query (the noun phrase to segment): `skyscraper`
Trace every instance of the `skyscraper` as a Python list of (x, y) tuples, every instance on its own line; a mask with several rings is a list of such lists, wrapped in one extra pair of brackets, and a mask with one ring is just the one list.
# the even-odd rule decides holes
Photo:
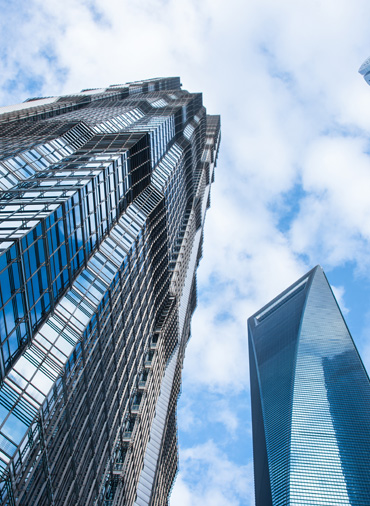
[(1, 342), (0, 367), (0, 505), (165, 505), (177, 467), (176, 409), (184, 351), (190, 332), (190, 317), (196, 305), (196, 268), (201, 257), (203, 228), (220, 140), (220, 117), (206, 115), (201, 94), (181, 90), (180, 78), (161, 78), (81, 92), (70, 96), (31, 99), (17, 106), (0, 108), (0, 320)]
[(370, 388), (369, 379), (323, 271), (318, 266), (282, 293), (248, 320), (252, 410), (255, 493), (257, 506), (280, 505), (368, 505), (370, 495)]
[(358, 71), (364, 78), (366, 82), (370, 85), (370, 58), (367, 58), (361, 66)]

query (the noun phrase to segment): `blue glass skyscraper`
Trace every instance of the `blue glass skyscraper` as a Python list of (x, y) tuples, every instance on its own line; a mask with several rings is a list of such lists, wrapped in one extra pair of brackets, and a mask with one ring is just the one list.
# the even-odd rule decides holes
[(18, 106), (0, 107), (0, 505), (45, 505), (165, 506), (177, 467), (176, 407), (185, 347), (190, 334), (190, 319), (196, 304), (196, 269), (202, 254), (203, 228), (220, 140), (220, 117), (207, 115), (200, 94), (183, 91), (178, 76), (110, 86), (60, 97), (33, 98)]
[(330, 287), (322, 269), (318, 266), (259, 311), (248, 320), (252, 410), (255, 492), (256, 506), (311, 505), (369, 505), (370, 491), (370, 386), (369, 379)]

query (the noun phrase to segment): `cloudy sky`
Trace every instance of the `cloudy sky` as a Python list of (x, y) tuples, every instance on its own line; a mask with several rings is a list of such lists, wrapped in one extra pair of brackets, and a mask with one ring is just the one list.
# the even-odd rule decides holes
[(206, 227), (204, 253), (198, 276), (199, 301), (184, 367), (182, 395), (179, 406), (180, 470), (171, 498), (171, 506), (241, 506), (253, 504), (253, 486), (246, 318), (315, 265), (321, 264), (331, 282), (366, 365), (370, 371), (370, 142), (370, 88), (356, 70), (370, 54), (370, 3), (366, 0), (247, 0), (98, 0), (94, 1), (42, 0), (0, 2), (2, 8), (0, 40), (0, 105), (18, 103), (30, 97), (65, 94), (89, 88), (160, 76), (180, 75), (184, 89), (203, 92), (208, 112), (222, 115), (222, 144)]

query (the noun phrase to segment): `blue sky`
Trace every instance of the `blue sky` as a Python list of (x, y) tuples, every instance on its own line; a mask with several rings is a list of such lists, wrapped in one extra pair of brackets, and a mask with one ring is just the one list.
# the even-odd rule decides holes
[(199, 301), (184, 365), (182, 394), (179, 405), (180, 471), (171, 498), (171, 506), (232, 506), (253, 504), (253, 486), (249, 392), (249, 376), (246, 323), (248, 317), (316, 264), (322, 265), (334, 289), (365, 364), (370, 371), (370, 134), (370, 89), (356, 70), (370, 54), (370, 4), (365, 0), (299, 0), (250, 0), (246, 3), (239, 0), (116, 0), (76, 1), (38, 0), (1, 2), (0, 105), (15, 104), (30, 97), (66, 94), (83, 89), (159, 76), (181, 75), (184, 89), (203, 92), (208, 112), (222, 115), (222, 143), (205, 234), (204, 256), (198, 272)]

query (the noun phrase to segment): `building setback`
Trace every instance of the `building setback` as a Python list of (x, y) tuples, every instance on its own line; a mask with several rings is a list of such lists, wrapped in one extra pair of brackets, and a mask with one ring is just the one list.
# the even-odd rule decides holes
[(301, 505), (341, 505), (364, 506), (369, 504), (370, 488), (370, 388), (369, 379), (324, 273), (319, 265), (294, 284), (248, 320), (252, 410), (255, 492), (256, 506)]
[(196, 269), (202, 254), (203, 227), (220, 140), (220, 116), (206, 116), (201, 94), (182, 91), (179, 77), (154, 79), (91, 90), (63, 97), (35, 98), (17, 106), (0, 108), (0, 320), (1, 342), (0, 367), (0, 505), (137, 505), (166, 505), (177, 467), (176, 409), (185, 347), (190, 334), (190, 317), (196, 305)]

